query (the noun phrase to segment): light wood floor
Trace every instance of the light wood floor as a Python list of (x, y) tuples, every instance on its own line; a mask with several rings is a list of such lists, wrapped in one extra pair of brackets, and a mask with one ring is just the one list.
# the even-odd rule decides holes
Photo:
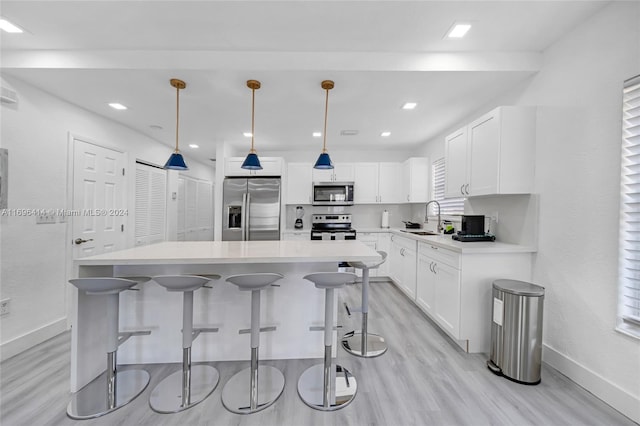
[[(310, 425), (582, 425), (635, 425), (631, 421), (556, 371), (545, 365), (542, 371), (542, 383), (536, 386), (520, 385), (492, 374), (486, 367), (486, 355), (464, 353), (432, 324), (392, 283), (371, 283), (369, 330), (385, 335), (390, 348), (383, 356), (371, 359), (355, 358), (339, 348), (338, 361), (353, 372), (358, 381), (358, 393), (352, 404), (341, 410), (329, 413), (316, 411), (303, 404), (296, 393), (297, 380), (302, 371), (320, 360), (298, 360), (264, 361), (283, 370), (286, 381), (284, 393), (275, 404), (259, 413), (243, 416), (230, 413), (221, 404), (221, 388), (233, 374), (247, 366), (246, 362), (215, 362), (221, 376), (219, 387), (202, 403), (182, 413), (164, 415), (153, 413), (147, 404), (150, 391), (162, 378), (179, 368), (178, 364), (145, 366), (152, 376), (150, 385), (136, 401), (110, 414), (94, 420), (76, 421), (69, 419), (65, 413), (69, 397), (69, 370), (70, 334), (65, 333), (2, 363), (0, 377), (0, 422), (1, 426), (34, 425), (287, 425), (295, 426)], [(345, 301), (352, 307), (359, 305), (360, 289), (359, 285), (351, 285), (340, 291), (339, 320), (345, 332), (359, 326), (359, 313), (348, 317), (342, 307)]]

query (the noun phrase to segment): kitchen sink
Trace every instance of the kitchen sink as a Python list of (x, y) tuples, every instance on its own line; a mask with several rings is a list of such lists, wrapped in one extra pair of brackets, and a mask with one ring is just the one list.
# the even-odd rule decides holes
[(402, 229), (399, 231), (409, 233), (422, 236), (430, 236), (439, 235), (439, 234), (434, 232), (428, 231), (409, 230), (405, 229)]

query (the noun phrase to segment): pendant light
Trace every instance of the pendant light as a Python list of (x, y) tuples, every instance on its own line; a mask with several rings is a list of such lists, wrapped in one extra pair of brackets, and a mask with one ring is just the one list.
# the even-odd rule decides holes
[(176, 137), (175, 150), (173, 154), (169, 158), (164, 166), (164, 169), (181, 170), (188, 170), (182, 155), (179, 150), (179, 144), (178, 140), (179, 130), (179, 94), (180, 90), (185, 88), (187, 84), (183, 81), (178, 79), (171, 79), (170, 83), (172, 87), (176, 88)]
[(321, 86), (326, 92), (325, 113), (324, 123), (323, 140), (323, 149), (314, 166), (315, 169), (333, 169), (334, 167), (332, 162), (326, 149), (327, 120), (328, 110), (328, 104), (329, 90), (334, 89), (334, 82), (330, 80), (322, 81)]
[(241, 167), (242, 169), (255, 170), (261, 170), (262, 168), (254, 146), (254, 134), (255, 136), (254, 128), (255, 106), (255, 90), (259, 89), (261, 86), (260, 82), (256, 80), (248, 80), (246, 84), (252, 91), (252, 102), (251, 135), (251, 148), (249, 153), (243, 163)]

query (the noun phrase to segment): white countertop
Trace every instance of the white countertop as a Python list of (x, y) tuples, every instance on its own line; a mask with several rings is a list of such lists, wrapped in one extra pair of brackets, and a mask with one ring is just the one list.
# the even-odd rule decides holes
[[(383, 233), (388, 232), (394, 235), (400, 236), (447, 249), (460, 253), (468, 254), (477, 253), (532, 253), (537, 252), (537, 248), (533, 246), (507, 243), (497, 241), (491, 242), (461, 242), (453, 240), (450, 235), (443, 234), (430, 236), (423, 236), (401, 231), (399, 228), (357, 228), (358, 233)], [(420, 228), (416, 231), (423, 231)]]
[(122, 250), (89, 257), (75, 259), (75, 263), (80, 266), (91, 265), (137, 265), (166, 264), (190, 264), (289, 263), (359, 261), (365, 262), (378, 260), (380, 256), (373, 250), (361, 242), (355, 241), (283, 241), (201, 241), (187, 242), (183, 241), (165, 242)]

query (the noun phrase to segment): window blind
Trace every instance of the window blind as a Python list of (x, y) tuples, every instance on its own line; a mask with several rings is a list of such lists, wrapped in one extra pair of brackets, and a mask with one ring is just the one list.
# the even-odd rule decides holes
[[(441, 210), (441, 215), (460, 215), (464, 213), (464, 198), (445, 198), (445, 159), (442, 158), (435, 161), (432, 166), (432, 179), (433, 185), (432, 189), (433, 199), (439, 202)], [(434, 202), (430, 207), (429, 215), (437, 215), (437, 208)]]
[(623, 114), (621, 196), (621, 213), (619, 290), (618, 329), (640, 338), (640, 75), (625, 82), (623, 92)]

